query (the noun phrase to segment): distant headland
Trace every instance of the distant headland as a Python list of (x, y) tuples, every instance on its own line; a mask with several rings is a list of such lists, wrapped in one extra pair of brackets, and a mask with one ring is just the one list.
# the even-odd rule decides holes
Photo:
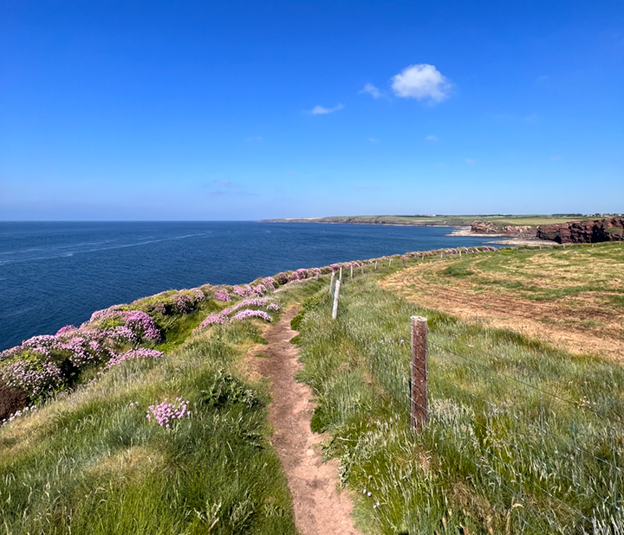
[(264, 219), (259, 222), (276, 223), (310, 223), (333, 224), (384, 225), (409, 226), (440, 226), (457, 227), (451, 234), (458, 236), (475, 236), (484, 235), (505, 238), (501, 243), (507, 244), (545, 240), (558, 243), (588, 243), (624, 240), (624, 213), (597, 213), (591, 214), (514, 215), (502, 214), (476, 215), (385, 215), (351, 216), (335, 216), (311, 218)]

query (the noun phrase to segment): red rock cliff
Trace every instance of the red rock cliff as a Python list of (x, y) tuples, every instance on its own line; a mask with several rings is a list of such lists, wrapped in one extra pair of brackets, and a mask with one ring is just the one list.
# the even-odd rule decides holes
[(566, 223), (541, 226), (537, 228), (537, 236), (539, 239), (555, 241), (559, 243), (593, 243), (611, 241), (624, 241), (624, 218), (614, 218), (589, 221), (574, 221)]

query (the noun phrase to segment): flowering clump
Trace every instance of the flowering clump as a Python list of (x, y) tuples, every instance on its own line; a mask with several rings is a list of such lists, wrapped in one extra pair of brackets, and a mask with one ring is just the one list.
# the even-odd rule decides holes
[(225, 310), (222, 313), (214, 314), (207, 316), (199, 325), (196, 330), (200, 330), (212, 324), (220, 324), (222, 325), (228, 322), (228, 314), (225, 314)]
[[(107, 309), (95, 312), (91, 317), (90, 324), (99, 319), (105, 325), (113, 323), (106, 331), (107, 335), (116, 340), (133, 342), (141, 340), (156, 342), (161, 339), (161, 335), (152, 318), (145, 312), (138, 310), (120, 310), (118, 306), (114, 306)], [(124, 325), (114, 325), (115, 322), (120, 322)], [(124, 327), (129, 330), (122, 329), (118, 327)]]
[(134, 349), (115, 356), (109, 360), (109, 361), (104, 368), (109, 369), (118, 365), (127, 360), (143, 358), (150, 358), (154, 359), (163, 358), (164, 352), (151, 349), (143, 348), (138, 349)]
[(262, 284), (268, 289), (274, 290), (277, 286), (274, 278), (272, 277), (266, 277), (262, 279)]
[(58, 330), (55, 336), (59, 336), (69, 334), (67, 333), (72, 332), (78, 330), (78, 328), (72, 325), (67, 325)]
[(267, 288), (262, 284), (259, 284), (253, 287), (252, 288), (253, 292), (258, 295), (261, 296), (265, 293), (267, 292)]
[(275, 277), (277, 280), (279, 284), (285, 284), (289, 279), (285, 272), (279, 272)]
[(227, 302), (231, 300), (231, 299), (227, 291), (223, 289), (219, 289), (214, 292), (214, 296), (216, 300), (224, 302)]
[(272, 319), (268, 313), (258, 310), (254, 310), (246, 309), (238, 312), (232, 319), (232, 321), (238, 321), (256, 317), (263, 319), (268, 322), (272, 322)]
[(253, 292), (249, 286), (245, 287), (241, 286), (233, 286), (232, 291), (236, 296), (241, 297), (246, 297), (253, 293)]
[[(237, 311), (242, 308), (253, 306), (254, 307), (265, 307), (272, 302), (272, 298), (253, 298), (242, 301), (238, 303), (232, 308), (231, 312)], [(279, 310), (279, 307), (276, 309)]]
[(0, 379), (6, 386), (11, 387), (19, 388), (27, 392), (30, 397), (34, 398), (40, 395), (57, 388), (63, 383), (63, 375), (60, 368), (51, 362), (47, 362), (40, 363), (22, 360), (14, 363), (9, 364), (0, 368)]
[(194, 309), (194, 300), (188, 295), (184, 293), (180, 293), (176, 295), (174, 305), (175, 311), (181, 314), (186, 314), (190, 312)]
[(191, 413), (187, 410), (189, 401), (184, 401), (179, 397), (173, 402), (168, 402), (167, 398), (159, 404), (149, 406), (146, 416), (148, 420), (154, 419), (161, 427), (169, 428), (177, 420), (179, 420), (185, 417), (190, 417)]

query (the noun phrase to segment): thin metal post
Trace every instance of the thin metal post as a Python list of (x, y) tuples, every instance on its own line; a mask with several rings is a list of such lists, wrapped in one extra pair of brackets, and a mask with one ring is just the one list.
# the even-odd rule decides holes
[(427, 408), (428, 392), (427, 377), (428, 361), (427, 336), (428, 332), (427, 317), (411, 316), (411, 390), (410, 394), (411, 406), (411, 429), (420, 432), (427, 423)]
[(341, 281), (342, 280), (338, 280), (336, 283), (334, 296), (332, 312), (332, 319), (336, 319), (337, 315), (339, 300)]

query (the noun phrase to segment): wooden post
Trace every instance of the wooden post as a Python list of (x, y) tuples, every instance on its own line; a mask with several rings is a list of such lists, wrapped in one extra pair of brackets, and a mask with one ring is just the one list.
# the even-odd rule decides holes
[(458, 249), (459, 253), (459, 257), (461, 257), (462, 254), (461, 249)]
[(427, 423), (427, 401), (428, 397), (427, 384), (427, 335), (428, 331), (427, 318), (416, 316), (411, 316), (411, 390), (410, 394), (411, 406), (411, 429), (420, 432)]
[(440, 253), (440, 257), (442, 260), (443, 256), (443, 251), (441, 251)]
[(389, 268), (391, 266), (392, 262), (392, 258), (390, 258), (389, 261)]
[(375, 261), (374, 270), (377, 270), (377, 260)]
[(340, 290), (341, 284), (341, 280), (338, 280), (336, 283), (334, 296), (332, 312), (332, 319), (336, 319), (337, 315), (339, 299)]
[(350, 279), (353, 279), (353, 264), (351, 264), (350, 269)]
[(329, 291), (330, 291), (330, 295), (333, 295), (335, 280), (335, 272), (333, 271), (332, 270), (331, 277)]
[(343, 269), (341, 265), (340, 267), (339, 278), (340, 282), (342, 279), (342, 273)]

